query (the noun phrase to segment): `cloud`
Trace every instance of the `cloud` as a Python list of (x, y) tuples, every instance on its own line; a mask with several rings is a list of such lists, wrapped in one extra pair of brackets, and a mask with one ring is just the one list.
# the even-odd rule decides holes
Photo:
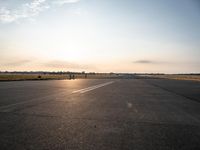
[(154, 60), (140, 59), (142, 60), (133, 61), (133, 63), (140, 64), (169, 64), (170, 62), (170, 64), (174, 62), (163, 61), (155, 60)]
[(0, 21), (4, 23), (8, 23), (13, 22), (19, 19), (25, 18), (29, 18), (35, 16), (36, 16), (41, 12), (50, 7), (46, 2), (46, 0), (33, 0), (33, 1), (29, 3), (25, 3), (23, 4), (18, 8), (14, 10), (11, 10), (5, 7), (1, 7), (0, 10)]
[(8, 60), (0, 60), (0, 70), (33, 70), (31, 71), (38, 70), (49, 70), (54, 71), (61, 70), (66, 71), (70, 70), (74, 71), (91, 70), (91, 69), (95, 70), (97, 68), (91, 64), (84, 64), (73, 62), (61, 60), (45, 60), (39, 59), (32, 57), (27, 58), (25, 59), (21, 58), (17, 58), (13, 57), (15, 58), (11, 58)]
[[(56, 5), (59, 6), (66, 4), (72, 3), (76, 3), (80, 1), (81, 0), (34, 0), (31, 2), (27, 3), (23, 3), (18, 7), (14, 9), (9, 8), (4, 6), (0, 6), (0, 22), (5, 23), (10, 23), (16, 21), (20, 19), (28, 18), (29, 19), (35, 16), (37, 16), (42, 12)], [(1, 1), (0, 3), (1, 5)]]
[(134, 63), (146, 64), (150, 64), (155, 63), (154, 61), (146, 60), (136, 60), (138, 61), (134, 61)]
[(87, 67), (88, 66), (84, 66), (79, 64), (66, 61), (54, 60), (46, 62), (44, 64), (45, 67), (53, 69), (66, 69), (64, 70), (69, 69), (86, 69)]
[(0, 8), (0, 21), (3, 22), (10, 22), (14, 21), (16, 17), (13, 15), (11, 15), (11, 13), (8, 9), (3, 7), (4, 8)]
[(26, 65), (32, 62), (31, 60), (26, 59), (22, 60), (24, 59), (20, 60), (12, 61), (7, 61), (2, 64), (3, 66), (10, 67), (16, 67)]
[(76, 3), (80, 1), (81, 0), (56, 0), (53, 2), (54, 4), (63, 5), (69, 3)]

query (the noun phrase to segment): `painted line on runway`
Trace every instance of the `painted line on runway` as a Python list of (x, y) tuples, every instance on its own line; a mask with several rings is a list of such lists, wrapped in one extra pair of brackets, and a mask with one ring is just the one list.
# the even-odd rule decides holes
[[(66, 92), (64, 91), (60, 92), (59, 93), (46, 96), (32, 99), (33, 100), (29, 100), (16, 103), (7, 105), (5, 106), (0, 106), (0, 112), (11, 112), (15, 111), (24, 107), (24, 105), (27, 106), (38, 105), (38, 104), (54, 100), (55, 98), (61, 94), (63, 94)], [(95, 89), (108, 85), (113, 83), (115, 81), (110, 81), (112, 82), (108, 82), (101, 84), (100, 84), (86, 88), (79, 90), (77, 90), (73, 92), (72, 91), (72, 95), (74, 93), (83, 93), (88, 92)], [(71, 95), (71, 93), (70, 94), (69, 92), (68, 96)]]
[[(35, 98), (31, 100), (24, 101), (11, 104), (2, 106), (0, 106), (0, 112), (11, 112), (16, 110), (17, 109), (22, 109), (20, 108), (25, 106), (24, 105), (32, 106), (33, 104), (33, 106), (41, 103), (52, 101), (52, 100), (57, 98), (57, 96), (59, 96), (61, 94), (65, 93), (65, 91), (60, 91), (59, 93), (55, 94), (51, 94), (47, 96), (36, 98)], [(70, 93), (69, 93), (70, 95), (72, 94)]]
[(108, 82), (100, 84), (93, 86), (82, 89), (71, 92), (74, 93), (82, 93), (80, 94), (84, 93), (94, 90), (98, 88), (106, 86), (111, 84), (115, 82), (113, 81), (109, 81), (111, 82)]

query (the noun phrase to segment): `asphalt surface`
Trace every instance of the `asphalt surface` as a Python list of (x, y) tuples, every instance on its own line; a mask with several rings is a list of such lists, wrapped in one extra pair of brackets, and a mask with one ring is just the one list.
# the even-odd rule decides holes
[(200, 149), (200, 82), (153, 79), (135, 79), (91, 80), (70, 80), (48, 81), (28, 81), (0, 82), (0, 149), (5, 150), (44, 150), (49, 149), (90, 150), (163, 150), (195, 150)]

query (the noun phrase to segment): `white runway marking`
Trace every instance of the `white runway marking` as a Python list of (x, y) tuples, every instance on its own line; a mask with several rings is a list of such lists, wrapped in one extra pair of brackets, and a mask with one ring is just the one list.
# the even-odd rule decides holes
[[(53, 99), (54, 100), (61, 94), (65, 93), (65, 91), (63, 91), (56, 94), (50, 95), (44, 97), (40, 97), (35, 99), (24, 101), (12, 104), (11, 104), (4, 106), (0, 106), (0, 112), (11, 112), (17, 108), (22, 106), (25, 105), (30, 105), (28, 104), (32, 105), (32, 103), (36, 103), (40, 102), (38, 103), (49, 101)], [(79, 90), (73, 91), (72, 94), (75, 93), (83, 93), (99, 88), (113, 83), (115, 81), (110, 81), (112, 82), (108, 82), (101, 84), (100, 84), (86, 88)], [(71, 95), (70, 93), (69, 95)]]
[(58, 95), (59, 96), (61, 94), (65, 93), (65, 91), (61, 92), (59, 92), (56, 94), (51, 95), (51, 94), (47, 96), (36, 98), (35, 98), (31, 100), (24, 101), (11, 104), (3, 106), (0, 106), (0, 112), (10, 112), (21, 106), (25, 105), (29, 105), (29, 104), (31, 105), (32, 103), (36, 103), (40, 102), (38, 103), (49, 101), (51, 100), (49, 99), (53, 100), (51, 99), (56, 99)]
[(113, 83), (115, 81), (111, 81), (109, 82), (105, 82), (107, 83), (100, 84), (93, 86), (82, 89), (71, 92), (73, 93), (85, 93), (96, 89), (102, 87)]

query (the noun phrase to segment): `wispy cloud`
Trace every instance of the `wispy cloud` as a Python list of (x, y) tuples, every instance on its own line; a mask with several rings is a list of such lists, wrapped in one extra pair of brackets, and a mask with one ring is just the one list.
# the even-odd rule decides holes
[(26, 65), (31, 63), (33, 61), (26, 59), (20, 59), (22, 60), (10, 61), (6, 61), (3, 63), (2, 64), (3, 66), (10, 67), (16, 67), (19, 66), (17, 67), (21, 66)]
[(140, 60), (133, 61), (133, 63), (140, 64), (161, 64), (170, 63), (168, 62), (163, 61), (155, 60), (142, 59)]
[(80, 1), (81, 0), (56, 0), (53, 2), (54, 4), (63, 5), (69, 3), (76, 3)]
[(44, 63), (44, 66), (48, 68), (55, 69), (85, 69), (88, 67), (84, 65), (84, 66), (77, 63), (70, 62), (66, 61), (54, 60), (50, 60), (52, 61), (48, 61)]
[(134, 63), (147, 64), (157, 63), (155, 61), (147, 60), (138, 60), (133, 62)]
[[(23, 3), (18, 7), (14, 9), (8, 8), (10, 7), (0, 6), (0, 22), (6, 23), (10, 23), (16, 21), (20, 19), (26, 18), (30, 18), (29, 19), (40, 14), (42, 12), (50, 8), (54, 5), (55, 7), (55, 3), (58, 6), (63, 6), (61, 5), (72, 3), (76, 3), (80, 1), (81, 0), (33, 0), (32, 2), (28, 3)], [(1, 1), (0, 3), (1, 5)]]
[[(83, 64), (78, 63), (74, 62), (67, 61), (61, 60), (44, 60), (33, 58), (24, 59), (22, 58), (9, 58), (11, 59), (7, 60), (0, 61), (0, 69), (3, 70), (7, 70), (11, 69), (12, 70), (19, 70), (22, 68), (25, 70), (34, 70), (37, 68), (47, 70), (81, 70), (79, 71), (84, 70), (93, 69), (94, 67), (93, 65)], [(14, 60), (15, 59), (17, 60)]]
[(0, 21), (6, 23), (12, 22), (18, 20), (18, 19), (27, 18), (31, 17), (36, 16), (41, 12), (50, 7), (46, 2), (45, 4), (46, 0), (34, 0), (30, 3), (26, 3), (22, 4), (19, 8), (12, 10), (8, 8), (4, 7), (1, 7), (0, 10)]

